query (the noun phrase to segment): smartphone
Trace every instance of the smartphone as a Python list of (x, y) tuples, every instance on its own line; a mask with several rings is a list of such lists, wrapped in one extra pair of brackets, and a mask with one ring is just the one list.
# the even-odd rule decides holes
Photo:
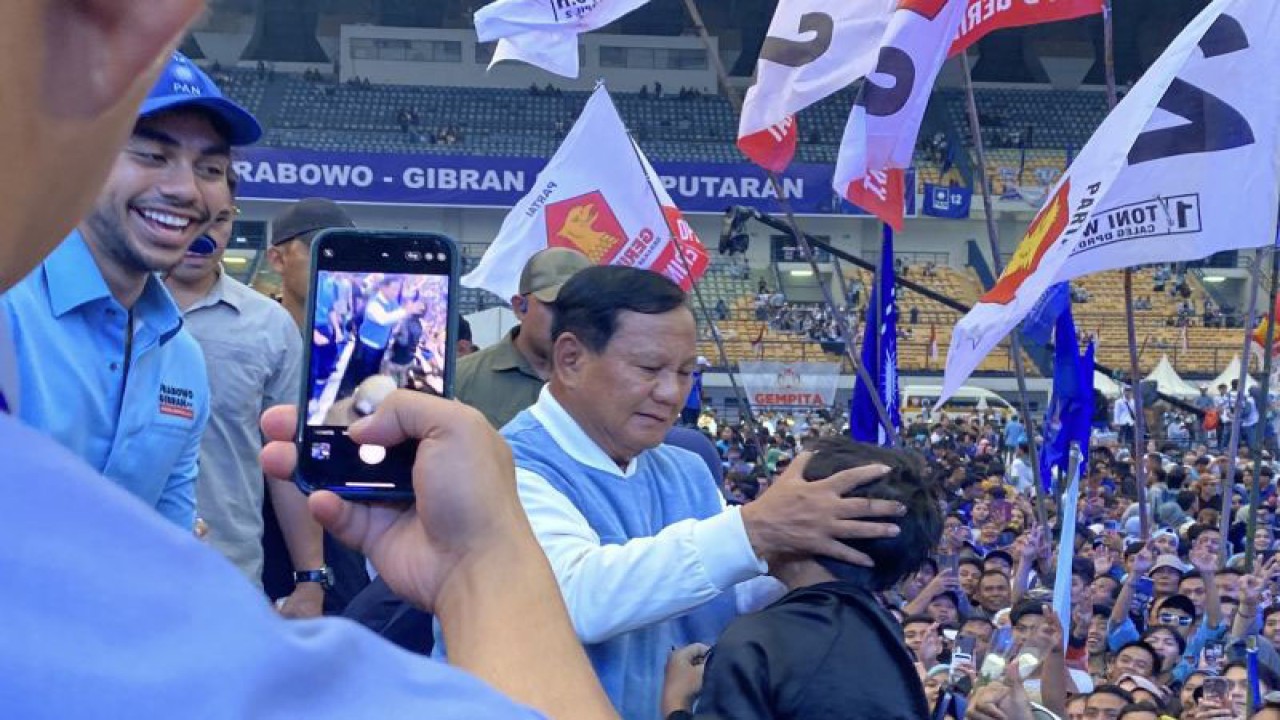
[(975, 657), (976, 638), (968, 635), (958, 635), (955, 639), (955, 645), (952, 653), (950, 666), (953, 676), (957, 667), (966, 666), (974, 667)]
[(413, 499), (411, 471), (418, 443), (408, 442), (392, 447), (355, 444), (347, 434), (347, 426), (372, 413), (389, 392), (402, 387), (448, 398), (452, 395), (458, 315), (459, 256), (455, 242), (436, 233), (393, 232), (335, 228), (322, 232), (312, 242), (305, 369), (297, 431), (298, 463), (294, 481), (306, 494), (323, 488), (362, 501), (400, 501)]
[(1205, 669), (1215, 673), (1221, 672), (1225, 653), (1225, 648), (1224, 643), (1220, 642), (1206, 644), (1203, 651), (1204, 663)]
[(1135, 614), (1141, 614), (1154, 598), (1154, 583), (1152, 579), (1148, 577), (1139, 578), (1135, 586), (1131, 608), (1131, 612)]
[(1213, 703), (1220, 707), (1226, 707), (1227, 705), (1230, 692), (1230, 684), (1229, 680), (1223, 677), (1206, 677), (1201, 687), (1202, 697), (1204, 701)]

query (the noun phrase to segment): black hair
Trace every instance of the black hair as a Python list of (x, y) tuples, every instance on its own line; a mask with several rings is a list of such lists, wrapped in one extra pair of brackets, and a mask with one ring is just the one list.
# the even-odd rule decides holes
[(1117, 658), (1124, 650), (1131, 648), (1138, 648), (1148, 653), (1152, 661), (1152, 674), (1160, 672), (1162, 660), (1158, 652), (1149, 644), (1140, 639), (1128, 642), (1121, 647), (1114, 653)]
[(942, 532), (941, 488), (929, 477), (924, 459), (912, 451), (888, 449), (838, 436), (819, 439), (809, 447), (814, 453), (803, 470), (806, 481), (826, 478), (842, 470), (876, 464), (886, 465), (890, 471), (879, 479), (853, 489), (846, 496), (898, 501), (906, 507), (905, 516), (881, 518), (899, 525), (899, 536), (845, 541), (848, 546), (866, 553), (875, 565), (869, 571), (826, 557), (816, 558), (827, 570), (842, 578), (863, 578), (869, 574), (871, 590), (887, 589), (920, 567), (940, 540)]
[(1091, 696), (1101, 694), (1108, 694), (1121, 699), (1127, 704), (1132, 704), (1134, 700), (1132, 694), (1117, 685), (1109, 684), (1095, 686), (1093, 692), (1088, 694)]
[(1207, 532), (1220, 533), (1220, 529), (1214, 526), (1196, 523), (1187, 530), (1187, 540), (1189, 544), (1194, 544), (1200, 536)]
[(1089, 559), (1076, 557), (1072, 559), (1071, 568), (1071, 575), (1074, 577), (1079, 577), (1083, 580), (1085, 585), (1091, 584), (1095, 578), (1096, 572), (1093, 562)]
[(987, 554), (984, 558), (984, 562), (994, 559), (1001, 559), (1006, 561), (1012, 568), (1015, 564), (1012, 555), (1006, 551), (1000, 550), (996, 550)]
[(552, 342), (565, 333), (572, 333), (590, 352), (602, 353), (617, 331), (619, 315), (624, 311), (650, 315), (660, 315), (685, 306), (686, 295), (678, 285), (660, 274), (647, 270), (622, 266), (592, 266), (577, 272), (562, 286), (555, 303), (556, 312), (552, 324)]
[[(1178, 647), (1178, 659), (1186, 653), (1186, 640), (1172, 627), (1161, 625), (1148, 627), (1141, 636), (1141, 641), (1145, 642), (1156, 633), (1162, 631), (1169, 632), (1174, 639)], [(1158, 674), (1161, 664), (1159, 660), (1153, 670)]]
[(1044, 616), (1043, 602), (1035, 600), (1022, 600), (1012, 607), (1009, 617), (1011, 625), (1016, 625), (1024, 617), (1031, 615)]
[(959, 558), (957, 565), (957, 567), (961, 565), (969, 565), (977, 567), (981, 574), (984, 569), (984, 565), (983, 560), (971, 555), (966, 555)]
[(472, 341), (472, 330), (469, 321), (465, 318), (460, 317), (458, 323), (458, 330), (456, 340), (461, 341), (461, 340)]
[(908, 615), (904, 617), (901, 624), (904, 628), (909, 625), (923, 623), (931, 625), (935, 622), (932, 617), (926, 614), (916, 614), (914, 615)]
[(1264, 625), (1269, 617), (1277, 613), (1280, 613), (1280, 604), (1273, 604), (1266, 609), (1263, 613), (1262, 617)]
[[(1263, 663), (1259, 663), (1257, 668), (1259, 681), (1266, 685), (1267, 690), (1274, 690), (1280, 687), (1280, 677), (1267, 665)], [(1242, 669), (1248, 672), (1248, 667), (1245, 661), (1241, 660), (1237, 660), (1226, 664), (1222, 670), (1221, 675), (1225, 676), (1228, 671), (1232, 669)]]
[(1160, 717), (1162, 710), (1156, 706), (1149, 702), (1130, 703), (1121, 708), (1120, 713), (1117, 717), (1119, 720), (1123, 720), (1126, 715), (1130, 713), (1149, 712), (1153, 713)]

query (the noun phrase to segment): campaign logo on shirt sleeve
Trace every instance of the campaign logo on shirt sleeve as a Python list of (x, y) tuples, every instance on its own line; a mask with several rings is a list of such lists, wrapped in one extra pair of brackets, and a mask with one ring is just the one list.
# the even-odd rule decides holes
[(159, 412), (163, 414), (193, 420), (195, 416), (194, 403), (195, 394), (193, 390), (161, 383), (159, 397)]

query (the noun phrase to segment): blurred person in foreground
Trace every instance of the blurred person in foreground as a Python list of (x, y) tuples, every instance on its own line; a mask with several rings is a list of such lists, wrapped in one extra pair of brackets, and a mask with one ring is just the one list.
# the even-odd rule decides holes
[[(558, 717), (607, 718), (613, 715), (574, 637), (551, 574), (517, 502), (509, 453), (479, 414), (447, 401), (398, 393), (353, 434), (361, 441), (386, 444), (422, 436), (414, 478), (418, 498), (430, 498), (416, 509), (357, 506), (324, 492), (308, 499), (313, 513), (329, 530), (363, 549), (400, 593), (437, 612), (454, 649), (454, 664), (480, 678), (404, 653), (352, 624), (323, 619), (286, 622), (262, 603), (258, 592), (233, 565), (39, 432), (21, 424), (12, 413), (20, 404), (9, 329), (0, 327), (0, 453), (7, 471), (0, 475), (0, 571), (9, 583), (0, 603), (7, 629), (0, 650), (0, 691), (6, 716), (25, 718), (147, 718), (199, 714), (205, 717), (354, 717), (537, 718), (499, 693)], [(86, 213), (135, 123), (139, 105), (186, 28), (204, 8), (199, 0), (25, 0), (0, 4), (0, 150), (8, 161), (0, 172), (0, 293), (30, 272)], [(263, 465), (274, 476), (288, 477), (297, 458), (291, 441), (297, 414), (278, 408), (264, 417), (264, 430), (275, 442), (264, 450)], [(55, 559), (57, 583), (48, 582)]]
[[(858, 717), (911, 719), (927, 717), (929, 710), (916, 668), (904, 642), (900, 626), (879, 603), (874, 593), (888, 589), (918, 569), (942, 535), (941, 488), (931, 481), (922, 458), (911, 452), (886, 449), (840, 437), (818, 439), (802, 473), (810, 482), (848, 469), (880, 465), (891, 468), (885, 476), (844, 496), (897, 501), (907, 507), (904, 516), (886, 518), (902, 530), (896, 537), (846, 541), (873, 559), (871, 569), (816, 555), (769, 557), (770, 572), (788, 586), (788, 594), (762, 611), (737, 618), (727, 627), (708, 658), (696, 714), (690, 717), (691, 697), (668, 688), (662, 710), (669, 719), (681, 717), (731, 718), (741, 720), (773, 718), (818, 719), (849, 717), (854, 708)], [(690, 662), (685, 671), (697, 672)]]

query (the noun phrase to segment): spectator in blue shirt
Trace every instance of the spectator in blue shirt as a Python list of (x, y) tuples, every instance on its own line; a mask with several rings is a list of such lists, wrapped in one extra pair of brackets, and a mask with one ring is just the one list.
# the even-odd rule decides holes
[[(232, 565), (102, 476), (47, 435), (0, 413), (0, 494), (0, 571), (6, 582), (0, 601), (5, 630), (0, 649), (0, 690), (5, 716), (14, 718), (311, 717), (536, 718), (498, 693), (502, 692), (557, 717), (602, 718), (613, 716), (571, 628), (553, 578), (516, 499), (510, 454), (480, 415), (446, 400), (400, 393), (365, 426), (352, 431), (361, 441), (385, 443), (424, 436), (413, 481), (423, 506), (402, 511), (345, 504), (330, 493), (309, 500), (319, 520), (348, 542), (359, 544), (397, 592), (440, 616), (459, 668), (476, 672), (482, 680), (400, 651), (350, 623), (326, 620), (287, 621), (276, 616)], [(157, 61), (204, 7), (200, 0), (130, 1), (33, 0), (0, 4), (0, 86), (23, 101), (0, 105), (0, 110), (0, 267), (0, 294), (33, 270), (88, 209), (162, 64)], [(293, 463), (294, 412), (283, 409), (266, 417), (268, 435), (278, 441), (263, 457), (269, 471), (287, 476)], [(11, 411), (22, 407), (12, 377), (14, 346), (0, 313), (0, 396)]]

